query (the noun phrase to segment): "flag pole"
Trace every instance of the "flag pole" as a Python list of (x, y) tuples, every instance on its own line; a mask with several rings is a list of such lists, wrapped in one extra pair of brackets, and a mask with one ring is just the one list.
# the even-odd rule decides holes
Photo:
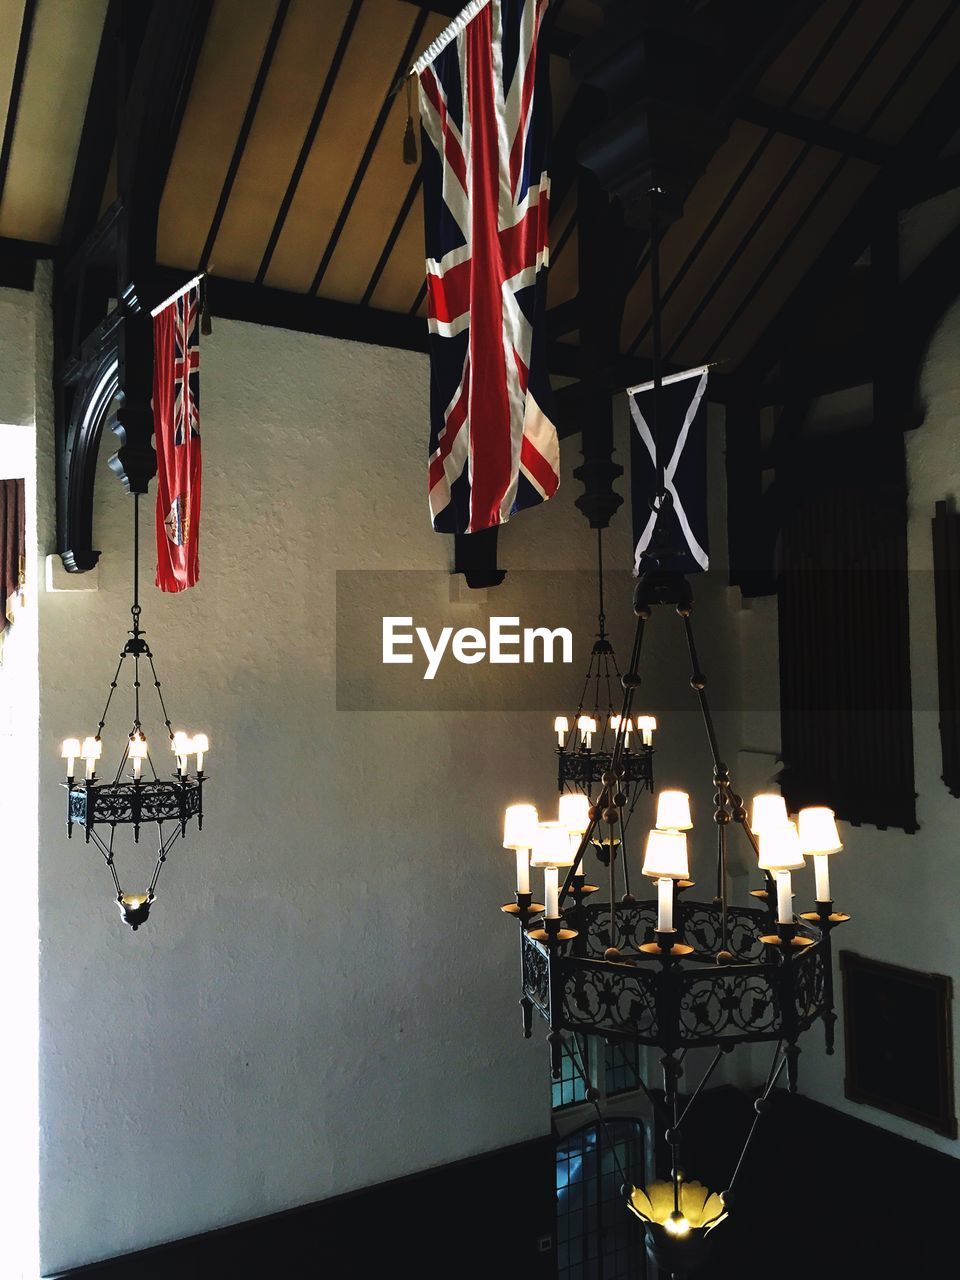
[(210, 273), (209, 269), (199, 273), (189, 280), (163, 301), (151, 310), (151, 317), (155, 317), (163, 310), (198, 284), (202, 283)]

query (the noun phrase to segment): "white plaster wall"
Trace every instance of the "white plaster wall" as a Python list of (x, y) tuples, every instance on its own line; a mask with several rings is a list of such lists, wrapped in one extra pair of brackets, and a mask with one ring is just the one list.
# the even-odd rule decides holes
[[(46, 595), (41, 604), (41, 1266), (50, 1271), (329, 1196), (543, 1133), (549, 1124), (544, 1027), (526, 1044), (518, 1032), (515, 929), (496, 910), (512, 891), (509, 857), (498, 848), (501, 807), (523, 790), (545, 807), (555, 799), (548, 719), (541, 713), (348, 714), (334, 709), (334, 582), (337, 568), (448, 568), (452, 544), (429, 529), (424, 489), (428, 365), (419, 355), (220, 321), (203, 354), (204, 491), (201, 583), (179, 598), (144, 590), (144, 620), (176, 721), (211, 733), (206, 829), (174, 849), (150, 924), (135, 935), (120, 922), (99, 854), (64, 833), (58, 743), (65, 734), (92, 732), (128, 621), (131, 503), (105, 465), (113, 442), (103, 441), (94, 543), (102, 549), (99, 592)], [(501, 563), (509, 567), (593, 567), (595, 544), (574, 504), (577, 449), (566, 443), (561, 495), (503, 530)], [(662, 770), (677, 778), (704, 753), (694, 708), (660, 737)], [(657, 670), (678, 652), (665, 624), (653, 641), (649, 704), (656, 710)], [(701, 613), (715, 640), (722, 636), (727, 594), (705, 587)], [(626, 512), (608, 541), (610, 562), (631, 563)], [(51, 551), (52, 475), (41, 487), (46, 551)], [(629, 599), (607, 602), (615, 628), (630, 631)], [(41, 440), (51, 437), (49, 395), (41, 409)], [(721, 471), (720, 435), (714, 434), (713, 470)]]

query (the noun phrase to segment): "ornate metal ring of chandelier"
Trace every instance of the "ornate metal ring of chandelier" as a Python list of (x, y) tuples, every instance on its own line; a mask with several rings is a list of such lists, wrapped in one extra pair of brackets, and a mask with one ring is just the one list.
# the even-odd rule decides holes
[[(61, 754), (66, 763), (67, 814), (68, 837), (72, 837), (74, 825), (83, 828), (86, 843), (93, 842), (100, 851), (111, 876), (123, 919), (136, 931), (148, 918), (161, 872), (174, 842), (186, 836), (188, 825), (194, 818), (202, 830), (203, 814), (204, 757), (210, 746), (205, 734), (190, 735), (172, 728), (151, 650), (140, 627), (139, 580), (139, 494), (134, 494), (134, 553), (132, 625), (118, 663), (95, 735), (83, 739), (69, 738), (63, 742)], [(112, 703), (128, 658), (132, 659), (133, 718), (112, 782), (97, 778), (97, 765), (102, 755), (102, 737)], [(123, 890), (115, 859), (115, 840), (118, 827), (132, 827), (134, 842), (139, 844), (142, 826), (156, 826), (157, 855), (147, 888), (132, 892)], [(141, 722), (141, 662), (146, 663), (156, 692), (160, 714), (175, 758), (176, 770), (169, 779), (158, 775)], [(74, 778), (76, 759), (85, 761), (85, 779)], [(196, 756), (195, 773), (189, 774), (189, 757)]]

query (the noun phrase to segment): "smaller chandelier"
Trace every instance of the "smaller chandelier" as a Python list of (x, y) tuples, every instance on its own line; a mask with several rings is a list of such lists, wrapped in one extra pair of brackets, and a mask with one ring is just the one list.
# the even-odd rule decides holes
[[(141, 629), (138, 588), (139, 527), (137, 498), (135, 493), (133, 602), (131, 608), (132, 624), (109, 690), (96, 733), (83, 739), (66, 738), (60, 749), (66, 772), (68, 838), (76, 825), (84, 830), (85, 842), (96, 844), (111, 875), (122, 919), (136, 931), (147, 919), (155, 899), (158, 880), (169, 853), (177, 839), (186, 836), (189, 823), (196, 818), (198, 830), (202, 828), (203, 810), (204, 761), (211, 745), (206, 734), (174, 731), (167, 711), (152, 652)], [(142, 827), (155, 827), (157, 853), (149, 883), (133, 891), (123, 886), (116, 864), (115, 847), (117, 827), (131, 827), (134, 843), (139, 843)], [(103, 754), (103, 732), (128, 657), (133, 699), (131, 726), (122, 744), (117, 767), (111, 781), (98, 778), (98, 766)], [(158, 771), (141, 720), (141, 661), (147, 664), (175, 767), (168, 778)], [(84, 778), (76, 778), (77, 760), (84, 762)]]

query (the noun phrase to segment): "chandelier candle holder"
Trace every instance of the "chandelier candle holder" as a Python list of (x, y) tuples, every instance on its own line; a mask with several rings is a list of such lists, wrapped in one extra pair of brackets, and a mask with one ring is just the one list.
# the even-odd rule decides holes
[[(173, 844), (186, 833), (193, 819), (202, 830), (203, 814), (204, 761), (210, 745), (206, 734), (189, 735), (172, 727), (151, 650), (140, 627), (139, 580), (139, 494), (134, 494), (134, 556), (132, 625), (122, 650), (96, 733), (84, 739), (68, 738), (62, 744), (61, 757), (66, 761), (67, 822), (68, 838), (76, 826), (83, 829), (86, 843), (96, 844), (110, 873), (123, 920), (135, 931), (147, 920), (155, 900), (158, 880)], [(139, 843), (142, 827), (156, 827), (157, 854), (147, 887), (133, 891), (123, 888), (114, 855), (117, 827), (131, 827), (134, 843)], [(107, 719), (124, 670), (132, 676), (132, 722), (120, 751), (119, 762), (111, 780), (101, 780), (97, 771), (103, 752), (103, 737)], [(158, 773), (141, 721), (141, 663), (146, 664), (155, 691), (174, 767), (168, 778)], [(77, 777), (77, 760), (83, 760), (83, 778)], [(192, 773), (189, 763), (196, 757)]]

